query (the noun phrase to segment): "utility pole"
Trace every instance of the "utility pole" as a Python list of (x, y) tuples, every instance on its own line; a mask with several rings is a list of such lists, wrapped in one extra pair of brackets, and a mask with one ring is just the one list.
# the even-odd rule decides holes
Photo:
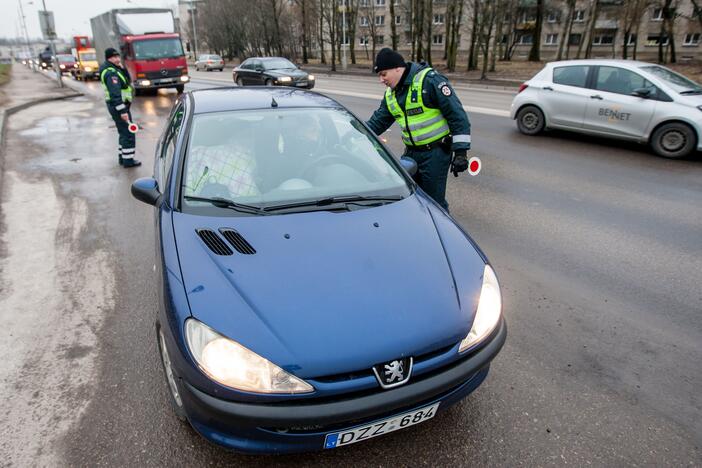
[(346, 51), (347, 43), (346, 45), (347, 40), (346, 35), (346, 16), (345, 18), (346, 6), (348, 0), (343, 0), (341, 10), (342, 8), (342, 70), (345, 71), (347, 70), (347, 58)]
[(62, 75), (60, 71), (53, 38), (56, 36), (55, 31), (51, 27), (49, 19), (49, 15), (46, 8), (45, 1), (46, 0), (42, 0), (44, 16), (46, 22), (47, 28), (47, 36), (49, 37), (49, 41), (51, 49), (53, 66), (55, 70), (59, 87), (62, 88), (63, 86), (62, 79)]
[(26, 44), (27, 52), (29, 56), (28, 60), (30, 60), (30, 68), (35, 72), (37, 71), (34, 65), (34, 54), (30, 47), (29, 37), (26, 25), (25, 14), (24, 16), (22, 1), (18, 0), (18, 1), (22, 23), (22, 27), (23, 27)]
[(197, 60), (198, 55), (197, 46), (197, 36), (195, 16), (196, 8), (193, 4), (193, 0), (190, 0), (190, 14), (192, 22), (193, 38), (193, 47), (194, 55), (192, 59)]

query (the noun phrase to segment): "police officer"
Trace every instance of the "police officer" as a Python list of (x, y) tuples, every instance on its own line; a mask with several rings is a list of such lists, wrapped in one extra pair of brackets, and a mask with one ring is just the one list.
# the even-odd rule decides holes
[(378, 135), (383, 134), (396, 120), (402, 131), (402, 140), (406, 147), (404, 155), (416, 161), (418, 169), (414, 177), (419, 186), (448, 212), (448, 204), (445, 198), (446, 183), (449, 170), (456, 176), (468, 168), (467, 152), (471, 146), (470, 122), (459, 99), (446, 78), (424, 63), (406, 63), (401, 55), (389, 48), (383, 48), (377, 55), (374, 68), (382, 83), (387, 86), (384, 98), (379, 107), (366, 124)]
[(121, 66), (121, 58), (118, 52), (113, 48), (107, 48), (105, 52), (105, 61), (100, 68), (100, 80), (104, 89), (107, 108), (115, 123), (119, 134), (119, 164), (126, 168), (140, 166), (141, 162), (134, 158), (136, 142), (134, 133), (129, 132), (129, 124), (131, 120), (130, 106), (133, 98), (133, 89), (131, 85), (131, 79), (128, 71)]

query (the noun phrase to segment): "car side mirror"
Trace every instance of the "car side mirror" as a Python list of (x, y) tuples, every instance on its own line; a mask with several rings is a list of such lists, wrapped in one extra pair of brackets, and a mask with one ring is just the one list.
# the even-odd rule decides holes
[(415, 160), (406, 156), (400, 157), (400, 163), (403, 168), (409, 175), (413, 177), (416, 173), (418, 169), (417, 164)]
[(646, 98), (650, 97), (652, 90), (649, 88), (636, 88), (631, 94), (635, 96)]
[(133, 182), (131, 189), (132, 196), (138, 200), (154, 206), (158, 206), (161, 196), (161, 194), (159, 190), (157, 181), (151, 177), (146, 177), (144, 178), (140, 178)]

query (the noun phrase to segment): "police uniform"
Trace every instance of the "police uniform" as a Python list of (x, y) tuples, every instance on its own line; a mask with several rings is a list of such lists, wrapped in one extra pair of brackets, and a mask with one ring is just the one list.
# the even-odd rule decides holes
[[(134, 159), (136, 143), (135, 135), (129, 131), (129, 125), (120, 116), (125, 113), (129, 115), (129, 122), (133, 121), (130, 110), (134, 90), (131, 85), (131, 79), (127, 70), (106, 60), (101, 66), (99, 72), (100, 80), (105, 93), (105, 98), (108, 110), (116, 125), (119, 137), (118, 141), (119, 145), (118, 156), (120, 165), (127, 167), (137, 166), (142, 163)], [(106, 56), (112, 51), (114, 55), (118, 55), (114, 49), (107, 49)]]
[[(445, 209), (448, 210), (448, 204), (445, 198), (446, 183), (450, 166), (455, 175), (467, 169), (466, 152), (470, 149), (471, 141), (469, 119), (459, 99), (446, 78), (424, 63), (415, 63), (407, 62), (405, 66), (405, 71), (395, 89), (387, 88), (384, 99), (366, 124), (379, 136), (397, 121), (402, 131), (402, 140), (406, 147), (405, 154), (417, 162), (418, 170), (414, 177), (419, 186)], [(452, 168), (452, 152), (455, 156)]]

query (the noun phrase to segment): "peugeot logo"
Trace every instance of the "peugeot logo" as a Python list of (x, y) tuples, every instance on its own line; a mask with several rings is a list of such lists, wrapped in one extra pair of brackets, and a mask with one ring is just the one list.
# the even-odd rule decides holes
[(402, 358), (374, 366), (373, 369), (375, 375), (382, 388), (387, 389), (402, 385), (408, 381), (412, 371), (413, 357)]

